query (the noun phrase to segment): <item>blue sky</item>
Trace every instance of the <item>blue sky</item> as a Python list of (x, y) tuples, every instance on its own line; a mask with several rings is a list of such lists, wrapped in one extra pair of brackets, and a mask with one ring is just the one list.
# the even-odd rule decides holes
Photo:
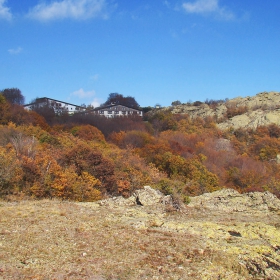
[(263, 91), (280, 91), (280, 0), (259, 1), (245, 0), (184, 0), (180, 1), (150, 0), (131, 1), (121, 0), (0, 0), (0, 89), (15, 87), (19, 88), (26, 99), (26, 103), (37, 97), (48, 97), (79, 105), (83, 103), (97, 106), (105, 101), (110, 93), (117, 92), (126, 96), (133, 96), (141, 106), (154, 106), (157, 102), (163, 106), (169, 106), (173, 100), (184, 102), (211, 99), (222, 99), (240, 96), (252, 96)]

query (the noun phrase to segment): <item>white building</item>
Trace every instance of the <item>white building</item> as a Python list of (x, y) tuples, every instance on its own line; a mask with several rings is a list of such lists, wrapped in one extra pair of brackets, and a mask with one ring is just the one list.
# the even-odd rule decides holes
[(106, 118), (110, 118), (124, 116), (138, 116), (142, 117), (143, 116), (143, 112), (140, 110), (132, 108), (122, 105), (113, 105), (115, 104), (110, 105), (96, 108), (89, 112), (95, 114), (93, 115), (98, 115), (106, 117)]
[(54, 109), (55, 113), (59, 113), (58, 114), (66, 111), (67, 112), (70, 114), (72, 114), (78, 112), (82, 112), (86, 110), (86, 108), (81, 106), (76, 105), (69, 103), (53, 99), (45, 97), (41, 98), (37, 98), (35, 102), (28, 104), (24, 105), (24, 108), (28, 110), (31, 110), (35, 108), (41, 107), (48, 106)]

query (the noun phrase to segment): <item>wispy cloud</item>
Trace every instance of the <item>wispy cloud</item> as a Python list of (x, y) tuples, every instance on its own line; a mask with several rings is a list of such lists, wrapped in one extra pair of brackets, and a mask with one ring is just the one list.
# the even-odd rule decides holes
[(0, 0), (0, 19), (11, 20), (12, 18), (12, 13), (10, 12), (10, 8), (6, 7), (5, 4), (6, 0)]
[(172, 7), (171, 6), (169, 1), (165, 0), (164, 2), (163, 0), (163, 4), (168, 8)]
[(95, 97), (96, 93), (94, 90), (90, 91), (86, 91), (82, 88), (70, 94), (70, 100), (72, 96), (73, 97), (76, 97), (80, 99), (83, 99), (83, 102), (87, 102), (87, 104), (89, 104), (95, 107), (99, 107), (102, 102), (101, 101), (99, 98)]
[(101, 101), (99, 98), (94, 98), (94, 100), (90, 103), (94, 108), (95, 106), (95, 108), (100, 106), (102, 102)]
[(97, 17), (107, 18), (106, 6), (107, 8), (106, 0), (63, 0), (59, 1), (54, 1), (48, 4), (44, 2), (39, 4), (30, 10), (27, 16), (31, 18), (43, 21), (47, 21), (61, 19), (66, 19), (68, 18), (78, 20), (82, 20)]
[(82, 88), (78, 90), (72, 93), (71, 92), (71, 96), (75, 96), (81, 99), (90, 98), (92, 97), (96, 94), (94, 90), (90, 91), (86, 91)]
[(24, 50), (20, 47), (19, 47), (15, 49), (9, 49), (8, 52), (12, 55), (16, 55), (22, 52)]
[(226, 7), (221, 7), (219, 4), (219, 0), (198, 0), (194, 2), (186, 2), (182, 4), (183, 9), (188, 13), (203, 14), (210, 14), (208, 13), (214, 14), (219, 17), (227, 20), (231, 20), (235, 18), (234, 14), (230, 11), (225, 8)]
[(90, 77), (90, 80), (97, 81), (99, 80), (99, 75), (98, 74), (94, 74), (94, 75)]

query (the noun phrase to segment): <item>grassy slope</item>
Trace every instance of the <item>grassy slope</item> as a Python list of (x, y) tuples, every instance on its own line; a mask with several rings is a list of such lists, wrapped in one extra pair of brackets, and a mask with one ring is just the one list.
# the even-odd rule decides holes
[[(55, 200), (44, 200), (40, 201), (0, 202), (0, 279), (168, 279), (252, 279), (238, 262), (237, 258), (225, 247), (222, 251), (218, 244), (219, 240), (230, 245), (235, 243), (235, 238), (226, 233), (229, 228), (236, 231), (241, 221), (234, 225), (233, 216), (221, 217), (209, 216), (207, 212), (202, 215), (194, 212), (182, 213), (160, 213), (152, 209), (143, 210), (137, 206), (130, 208), (113, 208), (101, 207), (93, 203), (62, 202)], [(217, 240), (209, 228), (212, 224), (216, 226)], [(165, 230), (161, 225), (158, 220), (165, 221)], [(217, 248), (212, 247), (217, 242)], [(243, 217), (244, 222), (249, 222)]]

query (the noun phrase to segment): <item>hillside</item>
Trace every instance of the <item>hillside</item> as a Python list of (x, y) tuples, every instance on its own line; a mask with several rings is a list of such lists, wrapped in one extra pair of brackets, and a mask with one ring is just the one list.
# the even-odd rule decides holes
[(200, 279), (213, 280), (224, 279), (237, 280), (266, 279), (275, 280), (280, 278), (280, 259), (279, 255), (280, 243), (280, 201), (269, 193), (251, 193), (242, 195), (232, 190), (225, 190), (192, 198), (189, 206), (179, 205), (168, 196), (164, 196), (150, 187), (146, 187), (127, 199), (115, 198), (94, 202), (71, 202), (55, 200), (8, 202), (0, 202), (1, 229), (0, 234), (0, 279), (7, 279), (121, 279)]
[[(79, 201), (93, 201), (116, 195), (129, 196), (144, 185), (149, 185), (165, 194), (172, 194), (187, 202), (191, 197), (225, 188), (232, 188), (242, 193), (256, 191), (269, 191), (280, 198), (280, 127), (274, 123), (258, 126), (254, 129), (249, 127), (224, 129), (218, 128), (223, 124), (256, 112), (266, 116), (265, 120), (273, 120), (272, 115), (278, 113), (279, 93), (263, 93), (251, 98), (238, 98), (226, 101), (208, 101), (206, 105), (196, 101), (191, 105), (182, 105), (173, 108), (157, 109), (147, 114), (145, 122), (139, 116), (108, 118), (84, 114), (64, 115), (56, 114), (48, 122), (45, 118), (34, 111), (24, 110), (22, 106), (9, 103), (3, 96), (0, 102), (0, 197), (8, 199), (43, 198), (56, 198)], [(172, 110), (180, 107), (184, 110), (195, 109), (197, 114), (177, 113)], [(210, 112), (219, 112), (226, 108), (226, 112), (211, 118)], [(203, 110), (209, 113), (202, 114)]]
[(235, 129), (242, 128), (255, 128), (262, 125), (268, 125), (273, 123), (279, 125), (280, 125), (280, 92), (263, 92), (251, 97), (244, 97), (246, 98), (239, 97), (225, 101), (216, 101), (211, 100), (207, 103), (196, 102), (189, 104), (183, 104), (162, 108), (161, 110), (170, 111), (174, 114), (187, 114), (192, 118), (200, 117), (204, 119), (211, 116), (218, 124), (218, 128), (225, 130), (231, 127)]

